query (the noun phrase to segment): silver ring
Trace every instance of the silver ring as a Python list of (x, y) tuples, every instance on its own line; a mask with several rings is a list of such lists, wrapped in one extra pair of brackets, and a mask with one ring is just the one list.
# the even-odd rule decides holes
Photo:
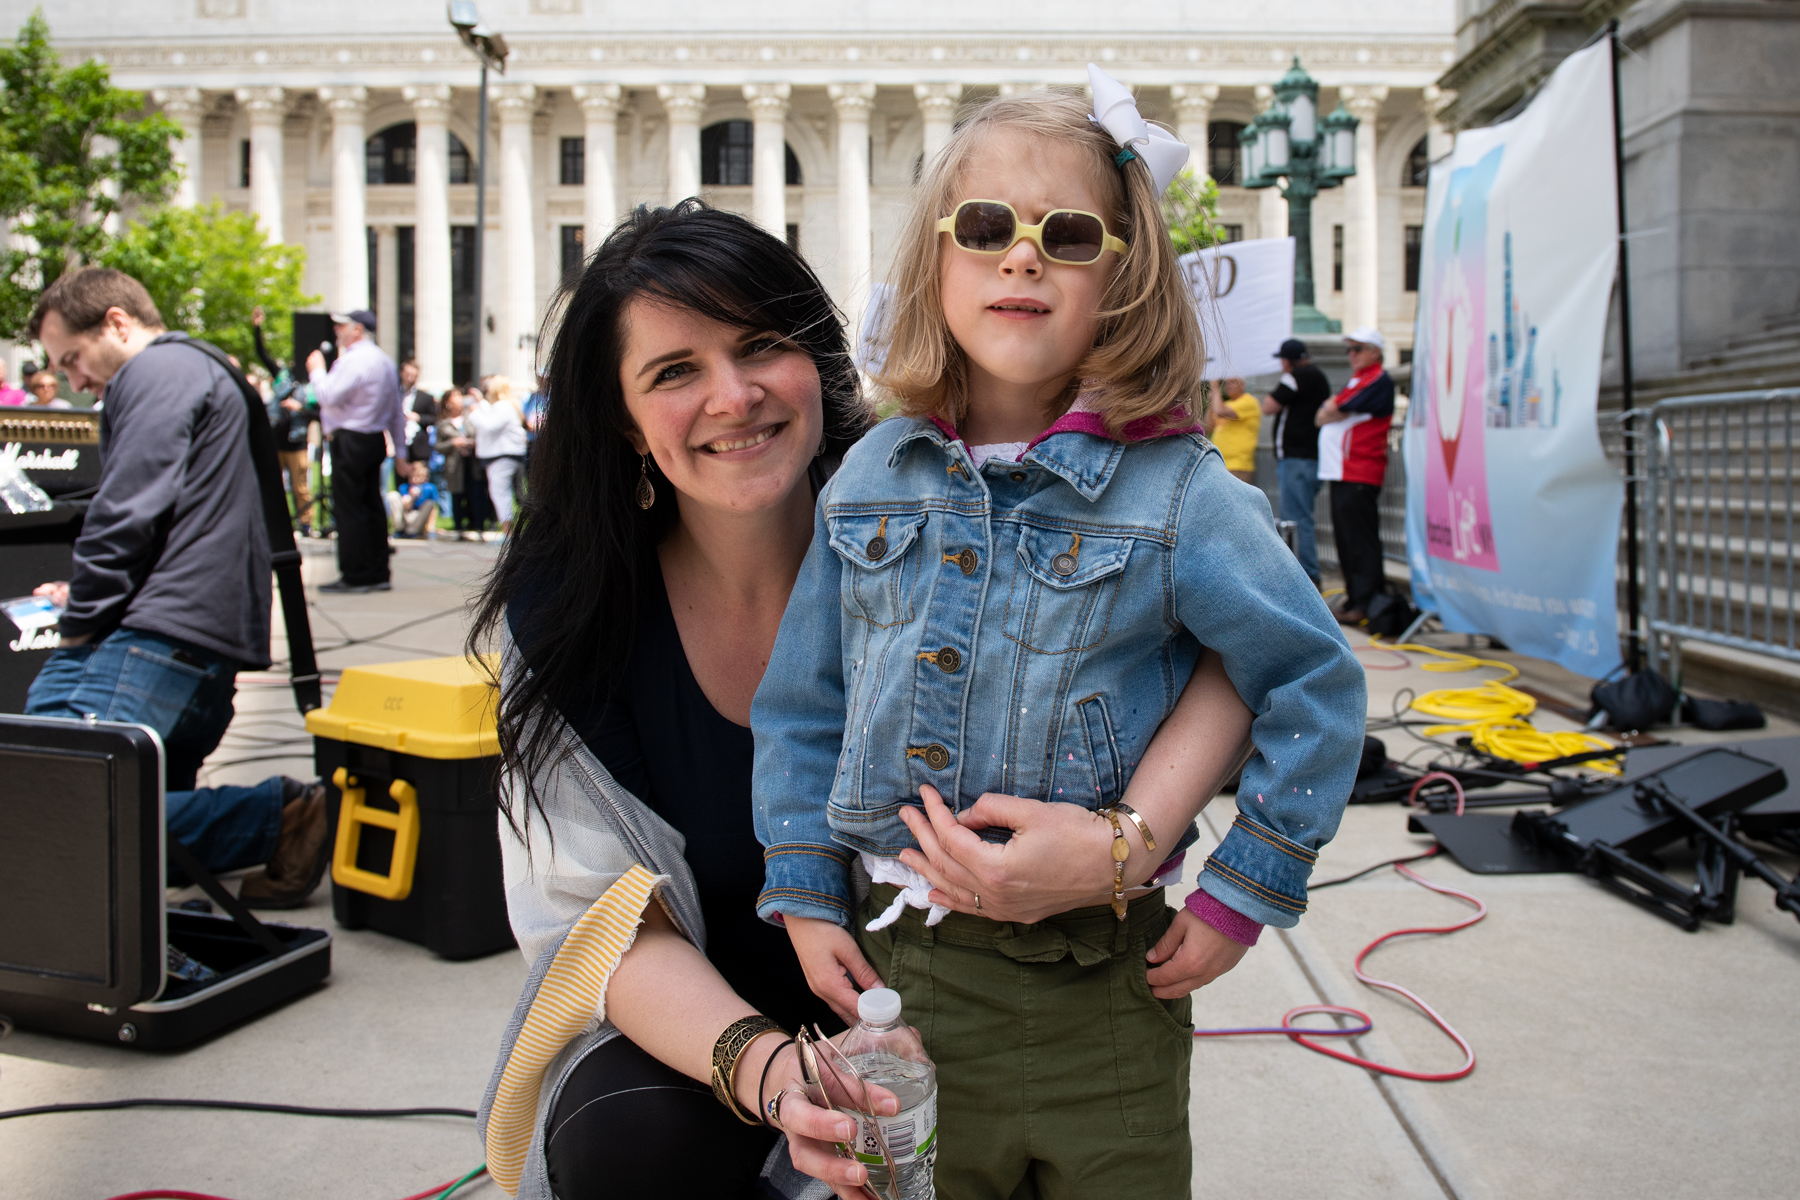
[(981, 899), (978, 893), (974, 893), (974, 906), (977, 913), (980, 913), (982, 909)]

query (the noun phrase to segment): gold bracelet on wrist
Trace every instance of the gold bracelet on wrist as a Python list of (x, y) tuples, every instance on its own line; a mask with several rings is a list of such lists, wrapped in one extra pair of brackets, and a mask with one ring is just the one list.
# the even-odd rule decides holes
[(713, 1047), (711, 1071), (711, 1084), (715, 1097), (742, 1122), (752, 1125), (763, 1124), (759, 1116), (748, 1113), (738, 1101), (735, 1094), (735, 1077), (739, 1063), (744, 1053), (755, 1040), (770, 1033), (787, 1034), (775, 1021), (760, 1013), (735, 1020), (720, 1034)]
[(1117, 919), (1124, 922), (1127, 915), (1127, 902), (1124, 895), (1124, 882), (1125, 864), (1130, 855), (1130, 846), (1122, 831), (1118, 811), (1114, 808), (1106, 808), (1098, 811), (1111, 822), (1113, 837), (1111, 848), (1111, 855), (1114, 865), (1113, 896), (1110, 904)]
[(1126, 803), (1120, 802), (1111, 807), (1131, 820), (1144, 840), (1147, 850), (1154, 852), (1156, 848), (1156, 841), (1146, 820), (1134, 809)]

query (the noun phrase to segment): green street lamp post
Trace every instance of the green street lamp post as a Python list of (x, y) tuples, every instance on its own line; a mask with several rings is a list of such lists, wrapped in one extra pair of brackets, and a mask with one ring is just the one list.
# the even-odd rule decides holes
[(1239, 141), (1243, 157), (1243, 186), (1250, 188), (1278, 187), (1289, 208), (1288, 230), (1295, 241), (1294, 307), (1293, 328), (1295, 333), (1336, 333), (1341, 324), (1328, 318), (1316, 308), (1311, 235), (1311, 201), (1322, 190), (1339, 186), (1343, 180), (1355, 174), (1355, 131), (1359, 122), (1341, 104), (1321, 121), (1317, 114), (1318, 84), (1301, 66), (1297, 55), (1291, 68), (1274, 87), (1275, 102), (1242, 130)]
[(478, 110), (477, 197), (471, 284), (474, 291), (475, 325), (471, 355), (471, 380), (479, 384), (483, 312), (483, 271), (486, 199), (489, 110), (488, 75), (490, 68), (504, 74), (509, 49), (503, 35), (489, 29), (481, 22), (474, 0), (453, 0), (448, 6), (448, 19), (464, 44), (477, 55), (481, 64)]

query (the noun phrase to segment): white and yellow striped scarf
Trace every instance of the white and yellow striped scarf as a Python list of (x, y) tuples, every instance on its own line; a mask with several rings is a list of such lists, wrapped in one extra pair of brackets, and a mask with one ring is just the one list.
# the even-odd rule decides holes
[(577, 919), (546, 971), (500, 1078), (486, 1127), (486, 1161), (491, 1178), (507, 1193), (516, 1195), (534, 1131), (543, 1076), (550, 1062), (596, 1018), (603, 1017), (605, 992), (610, 976), (631, 944), (654, 891), (658, 876), (636, 863)]

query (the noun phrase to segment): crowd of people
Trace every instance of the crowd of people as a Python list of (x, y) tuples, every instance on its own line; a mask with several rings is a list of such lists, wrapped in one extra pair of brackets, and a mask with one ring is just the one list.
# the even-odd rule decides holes
[(365, 309), (333, 315), (340, 353), (330, 365), (315, 350), (299, 372), (272, 357), (263, 340), (264, 313), (258, 308), (252, 317), (260, 369), (250, 376), (263, 393), (300, 535), (343, 539), (347, 515), (354, 549), (345, 579), (350, 587), (378, 587), (386, 577), (369, 558), (375, 538), (483, 540), (495, 525), (502, 536), (510, 533), (525, 479), (525, 465), (545, 404), (544, 380), (528, 395), (506, 376), (494, 375), (435, 394), (419, 386), (419, 364), (410, 357), (396, 366), (374, 342), (376, 316)]

